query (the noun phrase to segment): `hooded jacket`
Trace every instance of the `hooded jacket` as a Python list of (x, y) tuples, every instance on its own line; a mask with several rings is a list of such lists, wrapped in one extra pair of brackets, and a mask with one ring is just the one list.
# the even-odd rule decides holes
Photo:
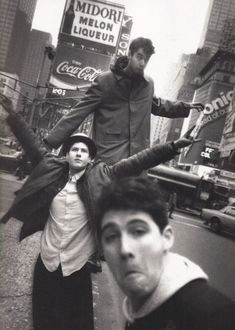
[(98, 151), (97, 157), (108, 164), (113, 164), (119, 160), (130, 156), (149, 147), (150, 143), (150, 120), (151, 114), (170, 118), (187, 117), (189, 113), (190, 107), (188, 103), (178, 102), (163, 101), (159, 98), (154, 97), (154, 84), (152, 79), (145, 75), (142, 77), (133, 77), (127, 76), (124, 70), (128, 63), (127, 57), (116, 60), (118, 61), (112, 66), (110, 71), (104, 73), (97, 77), (90, 87), (81, 101), (65, 116), (59, 121), (46, 138), (46, 142), (51, 146), (57, 148), (75, 131), (86, 117), (92, 113), (94, 114), (92, 136), (96, 143)]
[(186, 258), (174, 253), (169, 253), (166, 265), (156, 289), (146, 301), (142, 307), (134, 314), (129, 299), (125, 298), (123, 304), (123, 310), (127, 320), (126, 330), (220, 330), (230, 330), (234, 329), (235, 315), (235, 305), (226, 297), (212, 288), (207, 283), (208, 277), (200, 267)]

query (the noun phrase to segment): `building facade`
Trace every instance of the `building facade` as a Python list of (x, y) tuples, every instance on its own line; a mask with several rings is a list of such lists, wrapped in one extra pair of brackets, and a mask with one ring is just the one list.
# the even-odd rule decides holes
[(222, 39), (224, 26), (226, 20), (235, 18), (235, 0), (211, 0), (208, 13), (208, 19), (207, 17), (208, 22), (202, 46), (210, 49), (211, 55), (214, 55), (218, 49)]
[(20, 77), (22, 65), (22, 58), (24, 58), (25, 52), (27, 48), (28, 41), (30, 30), (31, 30), (32, 22), (37, 0), (1, 0), (0, 3), (0, 70), (19, 75)]
[(200, 73), (201, 82), (199, 88), (195, 91), (194, 100), (205, 104), (205, 108), (204, 113), (201, 114), (197, 121), (197, 126), (194, 133), (201, 141), (193, 145), (185, 151), (185, 153), (181, 155), (180, 162), (185, 164), (202, 165), (217, 167), (222, 167), (219, 155), (219, 148), (221, 141), (228, 109), (233, 96), (233, 92), (235, 81), (235, 57), (233, 53), (218, 51), (210, 60)]

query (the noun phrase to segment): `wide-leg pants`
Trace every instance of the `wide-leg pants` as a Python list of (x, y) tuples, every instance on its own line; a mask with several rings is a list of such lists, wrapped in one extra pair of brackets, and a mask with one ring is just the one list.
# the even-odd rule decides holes
[(35, 266), (33, 286), (33, 318), (34, 330), (93, 330), (93, 310), (92, 287), (91, 276), (90, 272), (85, 265), (82, 269), (74, 273), (69, 276), (63, 277), (61, 267), (59, 267), (55, 272), (49, 272), (45, 267), (39, 255)]

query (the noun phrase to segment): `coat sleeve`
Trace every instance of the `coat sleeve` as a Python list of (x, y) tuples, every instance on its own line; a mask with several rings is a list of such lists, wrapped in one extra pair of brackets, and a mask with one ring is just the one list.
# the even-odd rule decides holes
[(46, 149), (32, 130), (24, 120), (19, 114), (14, 114), (16, 115), (9, 115), (7, 119), (7, 122), (12, 132), (20, 143), (25, 151), (33, 167), (34, 167), (42, 160), (44, 156), (48, 153)]
[(78, 105), (71, 109), (69, 113), (63, 117), (61, 119), (49, 133), (45, 140), (49, 145), (54, 148), (58, 148), (80, 125), (89, 114), (93, 113), (100, 103), (101, 102), (102, 94), (98, 77), (92, 84), (86, 93), (84, 97), (78, 104)]
[(146, 149), (126, 159), (124, 159), (116, 163), (112, 166), (109, 166), (112, 175), (116, 177), (134, 176), (141, 174), (141, 172), (150, 168), (158, 165), (174, 158), (178, 153), (173, 147), (171, 143), (165, 143), (167, 144), (157, 145), (151, 148)]
[(188, 103), (182, 102), (173, 102), (166, 100), (161, 99), (154, 96), (153, 98), (152, 105), (152, 109), (151, 111), (153, 115), (171, 118), (187, 117), (189, 114), (190, 110), (190, 106)]

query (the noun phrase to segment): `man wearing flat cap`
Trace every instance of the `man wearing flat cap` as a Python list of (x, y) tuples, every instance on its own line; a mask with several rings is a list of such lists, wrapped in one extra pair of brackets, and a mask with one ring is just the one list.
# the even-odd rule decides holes
[(7, 121), (13, 133), (22, 145), (32, 164), (33, 170), (21, 189), (17, 194), (12, 206), (1, 220), (4, 224), (12, 217), (23, 222), (20, 236), (20, 240), (38, 231), (42, 231), (40, 253), (35, 266), (33, 288), (33, 321), (35, 330), (93, 330), (93, 310), (91, 272), (101, 271), (99, 260), (98, 246), (95, 234), (95, 215), (94, 204), (103, 186), (115, 178), (139, 175), (142, 171), (171, 159), (177, 154), (179, 149), (189, 145), (194, 142), (188, 135), (174, 142), (158, 145), (138, 153), (130, 158), (121, 160), (110, 167), (102, 161), (93, 161), (96, 155), (96, 146), (93, 140), (84, 134), (78, 133), (68, 138), (62, 146), (63, 157), (59, 158), (47, 152), (46, 148), (37, 139), (32, 131), (18, 114), (14, 112), (12, 102), (5, 97), (0, 95), (0, 103), (8, 114)]

